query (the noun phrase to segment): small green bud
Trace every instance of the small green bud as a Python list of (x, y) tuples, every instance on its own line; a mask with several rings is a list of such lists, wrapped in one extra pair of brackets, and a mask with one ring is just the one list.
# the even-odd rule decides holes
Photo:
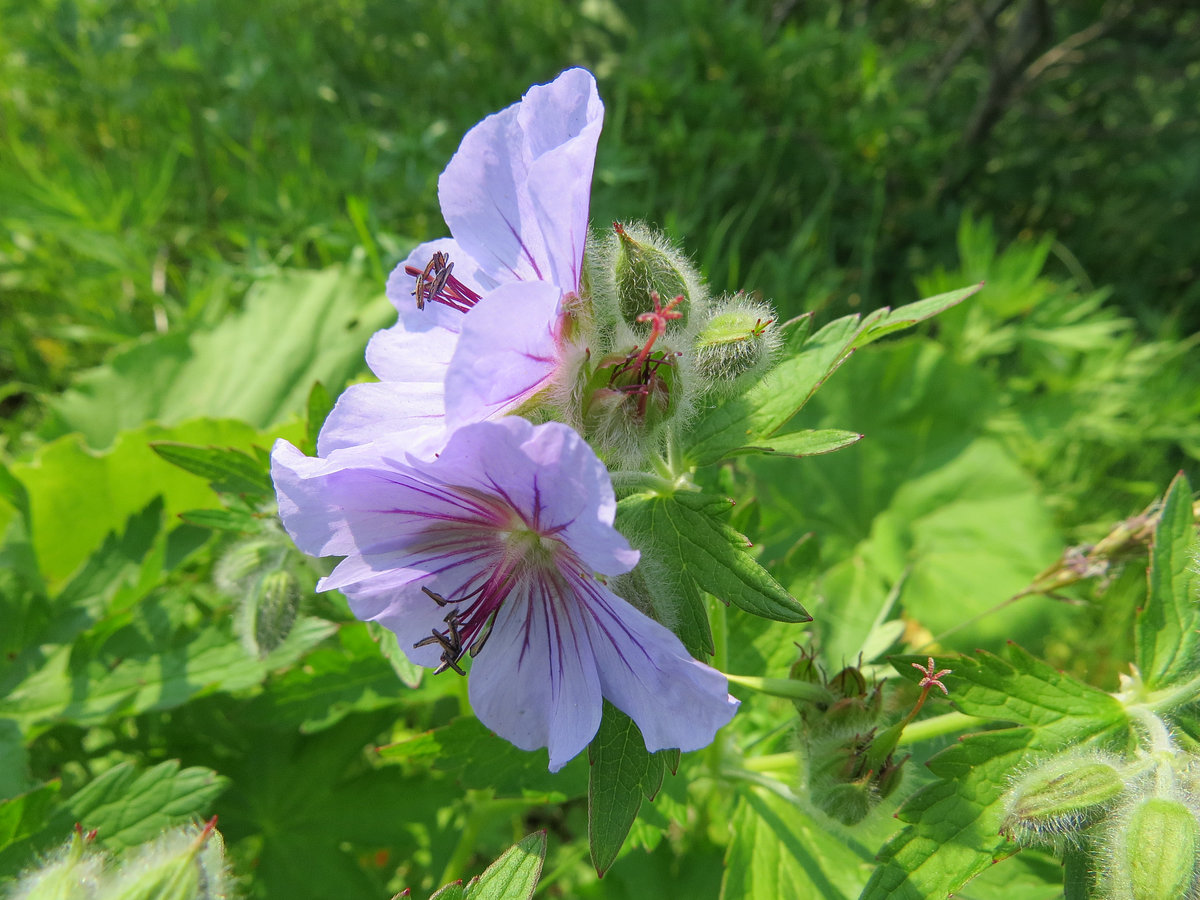
[(215, 818), (203, 827), (187, 826), (169, 831), (151, 843), (141, 846), (124, 860), (118, 872), (104, 884), (96, 900), (228, 900), (231, 887), (224, 859), (224, 846), (220, 834), (215, 831)]
[(636, 328), (640, 316), (651, 309), (651, 294), (655, 293), (665, 300), (681, 296), (677, 309), (680, 314), (674, 327), (681, 330), (686, 327), (690, 314), (700, 298), (700, 283), (696, 272), (683, 254), (660, 235), (640, 223), (613, 223), (617, 244), (613, 258), (613, 274), (620, 314), (625, 323)]
[(243, 645), (250, 654), (262, 658), (279, 646), (287, 637), (295, 621), (300, 603), (300, 585), (295, 575), (285, 569), (264, 574), (242, 598), (234, 624)]
[(1125, 782), (1118, 769), (1118, 764), (1103, 757), (1078, 755), (1069, 753), (1051, 759), (1027, 772), (1010, 789), (1005, 797), (1005, 815), (1000, 829), (1020, 843), (1037, 843), (1076, 832), (1097, 820), (1125, 789)]
[(1110, 856), (1106, 870), (1115, 897), (1124, 900), (1177, 900), (1189, 896), (1196, 879), (1197, 858), (1200, 853), (1200, 821), (1188, 806), (1177, 800), (1160, 797), (1149, 797), (1138, 802), (1121, 821), (1115, 822), (1110, 839)]
[(699, 375), (708, 381), (711, 389), (722, 394), (740, 393), (758, 381), (770, 368), (779, 342), (774, 313), (767, 304), (755, 303), (740, 296), (723, 302), (706, 321), (695, 340), (695, 366)]
[(93, 834), (86, 834), (77, 826), (70, 840), (42, 866), (23, 875), (9, 896), (10, 900), (91, 900), (96, 897), (105, 862), (103, 856), (94, 852), (85, 852), (85, 846), (91, 842)]

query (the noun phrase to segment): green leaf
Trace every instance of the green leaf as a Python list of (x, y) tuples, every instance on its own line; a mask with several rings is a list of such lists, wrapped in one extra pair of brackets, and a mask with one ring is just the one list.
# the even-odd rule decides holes
[(109, 364), (83, 375), (68, 392), (49, 404), (57, 419), (53, 436), (79, 430), (91, 448), (105, 448), (123, 431), (153, 420), (168, 426), (202, 416), (238, 419), (258, 428), (268, 428), (304, 412), (311, 385), (318, 380), (335, 392), (364, 370), (363, 350), (372, 332), (395, 322), (395, 311), (375, 282), (339, 267), (318, 271), (289, 270), (258, 280), (247, 294), (242, 311), (224, 318), (215, 328), (188, 336), (173, 334), (151, 339), (112, 358)]
[(29, 777), (28, 772), (28, 761), (22, 732), (17, 723), (6, 719), (0, 719), (0, 800), (18, 795), (28, 788)]
[(63, 834), (78, 820), (86, 830), (97, 829), (97, 843), (116, 852), (156, 838), (166, 828), (192, 821), (206, 812), (211, 802), (227, 788), (229, 780), (204, 767), (181, 768), (178, 760), (170, 760), (143, 771), (138, 772), (130, 762), (121, 763), (106, 771), (74, 794), (52, 824), (63, 828)]
[(426, 732), (409, 739), (379, 748), (378, 757), (387, 762), (427, 762), (437, 769), (452, 774), (464, 788), (492, 790), (497, 797), (555, 798), (559, 801), (583, 796), (587, 791), (588, 768), (582, 755), (571, 761), (559, 773), (548, 772), (548, 757), (545, 749), (534, 752), (522, 751), (491, 732), (474, 717), (457, 718), (449, 724)]
[(526, 837), (511, 848), (468, 884), (465, 895), (468, 900), (529, 900), (533, 895), (540, 877), (547, 846), (546, 831), (540, 831)]
[(116, 631), (90, 654), (70, 646), (55, 647), (45, 655), (44, 663), (0, 700), (0, 717), (11, 717), (28, 730), (44, 729), (54, 722), (67, 721), (81, 725), (92, 725), (149, 711), (171, 709), (204, 692), (242, 690), (260, 684), (270, 672), (292, 663), (335, 630), (337, 626), (319, 619), (300, 619), (282, 645), (262, 660), (249, 656), (237, 641), (222, 628), (207, 625), (194, 632), (173, 627), (168, 611), (147, 602), (139, 606), (140, 621)]
[[(1059, 671), (1015, 645), (1008, 645), (1008, 661), (985, 651), (978, 651), (972, 656), (939, 657), (935, 659), (937, 668), (951, 668), (954, 672), (945, 679), (952, 703), (963, 712), (984, 719), (1043, 727), (1060, 727), (1067, 724), (1101, 730), (1124, 723), (1128, 719), (1123, 705), (1111, 695)], [(916, 682), (923, 676), (911, 664), (925, 665), (928, 657), (898, 656), (891, 659), (892, 664), (904, 678)]]
[(397, 677), (409, 688), (417, 688), (423, 680), (425, 668), (410, 661), (399, 645), (397, 635), (377, 622), (367, 622), (368, 633), (378, 646), (380, 652), (389, 663)]
[(1149, 591), (1145, 607), (1139, 611), (1135, 623), (1135, 662), (1147, 687), (1152, 689), (1184, 681), (1195, 674), (1197, 667), (1197, 646), (1200, 641), (1200, 574), (1196, 570), (1197, 539), (1190, 484), (1181, 472), (1173, 481), (1165, 498), (1150, 552)]
[(41, 785), (25, 793), (0, 802), (0, 885), (8, 878), (15, 877), (35, 860), (38, 854), (63, 841), (67, 833), (54, 834), (47, 828), (57, 806), (61, 783), (56, 780)]
[(763, 441), (761, 445), (747, 446), (731, 451), (729, 455), (745, 453), (765, 453), (783, 456), (804, 457), (832, 452), (858, 442), (865, 436), (855, 432), (836, 429), (824, 429), (822, 430), (804, 430), (775, 435)]
[(309, 455), (315, 455), (319, 433), (335, 402), (329, 391), (320, 381), (315, 381), (309, 393), (306, 404), (306, 430), (304, 452)]
[(641, 493), (624, 498), (618, 503), (618, 528), (627, 523), (634, 532), (648, 535), (656, 548), (660, 548), (662, 561), (677, 567), (678, 575), (692, 581), (696, 587), (755, 615), (779, 621), (797, 623), (811, 620), (804, 608), (764, 569), (745, 550), (751, 544), (744, 536), (715, 518), (717, 511), (728, 511), (729, 503), (720, 497), (690, 492), (678, 492), (671, 495)]
[(204, 447), (172, 442), (154, 442), (149, 445), (163, 459), (187, 471), (207, 479), (212, 489), (219, 493), (249, 494), (260, 497), (267, 497), (273, 495), (273, 486), (268, 472), (246, 453), (230, 448)]
[(695, 466), (714, 463), (749, 446), (770, 446), (769, 438), (784, 426), (808, 401), (816, 391), (853, 351), (885, 335), (920, 322), (960, 302), (980, 289), (978, 285), (917, 302), (892, 311), (886, 308), (875, 311), (862, 322), (857, 314), (831, 322), (809, 338), (796, 352), (782, 360), (761, 382), (744, 395), (721, 404), (700, 418), (689, 432), (690, 445), (685, 452)]
[[(985, 653), (952, 659), (953, 674), (945, 678), (952, 700), (967, 713), (1029, 724), (966, 736), (928, 761), (928, 768), (939, 780), (920, 789), (907, 800), (897, 816), (910, 824), (881, 850), (879, 866), (862, 894), (862, 900), (917, 900), (954, 894), (967, 882), (1018, 849), (1000, 835), (1004, 797), (1014, 771), (1071, 746), (1101, 745), (1128, 738), (1127, 718), (1115, 699), (1064, 675), (1013, 646), (1013, 663)], [(892, 661), (905, 678), (920, 678), (907, 657)]]
[(817, 821), (795, 802), (758, 789), (741, 790), (731, 824), (720, 897), (724, 900), (776, 900), (780, 898), (820, 898), (824, 900), (853, 900), (871, 873), (873, 854), (827, 821)]
[(592, 861), (597, 873), (602, 876), (616, 858), (636, 817), (643, 798), (652, 800), (661, 787), (668, 755), (677, 762), (677, 751), (661, 751), (651, 754), (646, 748), (644, 739), (635, 722), (605, 700), (601, 724), (589, 747), (591, 767), (588, 789), (588, 835)]
[(196, 477), (169, 464), (148, 447), (154, 441), (247, 448), (257, 443), (270, 443), (270, 438), (240, 422), (200, 419), (168, 430), (152, 425), (122, 434), (109, 450), (99, 454), (85, 448), (77, 436), (70, 436), (40, 447), (30, 461), (14, 464), (11, 471), (27, 489), (33, 516), (32, 544), (47, 582), (53, 590), (101, 544), (107, 534), (122, 529), (127, 519), (161, 494), (167, 515), (172, 517), (186, 510), (221, 506), (220, 497)]
[(247, 511), (238, 509), (197, 509), (182, 511), (179, 515), (184, 521), (197, 526), (214, 530), (250, 534), (260, 533), (263, 529), (263, 519)]

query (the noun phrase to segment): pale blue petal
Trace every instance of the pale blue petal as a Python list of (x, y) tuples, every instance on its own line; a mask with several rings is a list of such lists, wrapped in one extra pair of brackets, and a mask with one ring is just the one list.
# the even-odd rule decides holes
[(579, 620), (575, 603), (547, 594), (546, 585), (538, 585), (523, 593), (514, 592), (499, 611), (490, 637), (472, 665), (469, 687), (470, 702), (480, 722), (524, 751), (548, 747), (550, 771), (556, 771), (585, 748), (597, 731), (602, 711), (600, 683), (585, 624)]
[(412, 385), (384, 382), (352, 385), (341, 395), (320, 431), (317, 448), (321, 457), (337, 450), (369, 443), (386, 436), (390, 445), (401, 447), (408, 453), (425, 458), (432, 458), (445, 442), (446, 434), (441, 385), (423, 385), (415, 389)]
[(585, 605), (593, 651), (595, 655), (605, 698), (632, 718), (643, 734), (648, 751), (675, 748), (685, 751), (700, 749), (711, 743), (717, 731), (731, 720), (740, 702), (728, 694), (727, 679), (720, 672), (692, 658), (675, 634), (596, 582), (588, 587)]
[(451, 428), (507, 412), (549, 383), (557, 367), (558, 351), (555, 333), (561, 295), (557, 287), (545, 282), (525, 282), (503, 285), (488, 294), (467, 316), (446, 377), (446, 415)]
[(596, 146), (604, 113), (592, 76), (582, 69), (570, 69), (549, 84), (532, 87), (521, 102), (483, 120), (470, 130), (439, 180), (439, 197), (444, 218), (460, 245), (485, 273), (501, 282), (512, 280), (550, 280), (567, 291), (577, 291), (588, 216), (588, 207)]

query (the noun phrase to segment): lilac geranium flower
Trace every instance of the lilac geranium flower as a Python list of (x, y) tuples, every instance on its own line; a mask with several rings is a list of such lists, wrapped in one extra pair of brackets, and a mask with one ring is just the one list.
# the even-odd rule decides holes
[(391, 273), (386, 292), (399, 311), (399, 324), (373, 336), (366, 360), (381, 382), (354, 386), (343, 395), (321, 434), (320, 453), (371, 441), (378, 421), (413, 430), (418, 446), (435, 447), (448, 428), (508, 411), (550, 384), (558, 365), (564, 307), (580, 292), (592, 173), (604, 111), (591, 73), (579, 68), (566, 70), (549, 84), (533, 86), (518, 103), (484, 119), (469, 131), (439, 180), (439, 200), (452, 237), (421, 244)]
[(668, 748), (691, 750), (707, 745), (738, 708), (721, 673), (693, 659), (672, 632), (610, 591), (603, 577), (628, 572), (639, 556), (613, 526), (616, 504), (606, 468), (574, 430), (555, 421), (537, 426), (514, 416), (457, 428), (435, 460), (425, 460), (376, 443), (334, 451), (325, 459), (307, 457), (283, 440), (273, 449), (272, 470), (284, 524), (300, 549), (312, 555), (346, 557), (317, 588), (342, 590), (357, 618), (378, 622), (395, 632), (407, 656), (420, 665), (460, 671), (467, 653), (472, 657), (468, 695), (480, 722), (522, 749), (549, 748), (550, 770), (557, 770), (589, 744), (599, 725), (604, 697), (636, 721), (650, 751)]

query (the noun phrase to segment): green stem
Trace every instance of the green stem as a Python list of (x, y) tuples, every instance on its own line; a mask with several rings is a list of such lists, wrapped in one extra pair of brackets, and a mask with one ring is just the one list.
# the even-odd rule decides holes
[(744, 781), (764, 788), (773, 792), (791, 803), (799, 803), (799, 798), (788, 786), (777, 780), (758, 773), (740, 769), (726, 768), (720, 771), (719, 776), (727, 780)]
[[(830, 691), (825, 687), (807, 682), (785, 679), (735, 675), (726, 673), (726, 676), (730, 682), (764, 694), (792, 699), (807, 700), (820, 703), (831, 703), (834, 698)], [(720, 669), (720, 664), (714, 661), (714, 665)]]
[(770, 754), (754, 757), (749, 757), (743, 760), (743, 766), (748, 771), (762, 774), (771, 773), (789, 773), (794, 774), (798, 766), (798, 760), (796, 754), (792, 752)]
[[(728, 633), (727, 610), (724, 604), (710, 597), (708, 603), (714, 651), (712, 666), (722, 672), (728, 663)], [(722, 766), (723, 756), (723, 741), (719, 737), (712, 742), (707, 752), (707, 760), (710, 771), (715, 779)]]
[(1200, 696), (1200, 675), (1184, 684), (1154, 692), (1145, 698), (1145, 705), (1156, 712), (1163, 711), (1170, 711), (1178, 707), (1195, 702)]
[(950, 735), (960, 732), (974, 723), (979, 723), (979, 718), (958, 712), (953, 712), (915, 722), (905, 727), (897, 742), (897, 746), (903, 746)]

